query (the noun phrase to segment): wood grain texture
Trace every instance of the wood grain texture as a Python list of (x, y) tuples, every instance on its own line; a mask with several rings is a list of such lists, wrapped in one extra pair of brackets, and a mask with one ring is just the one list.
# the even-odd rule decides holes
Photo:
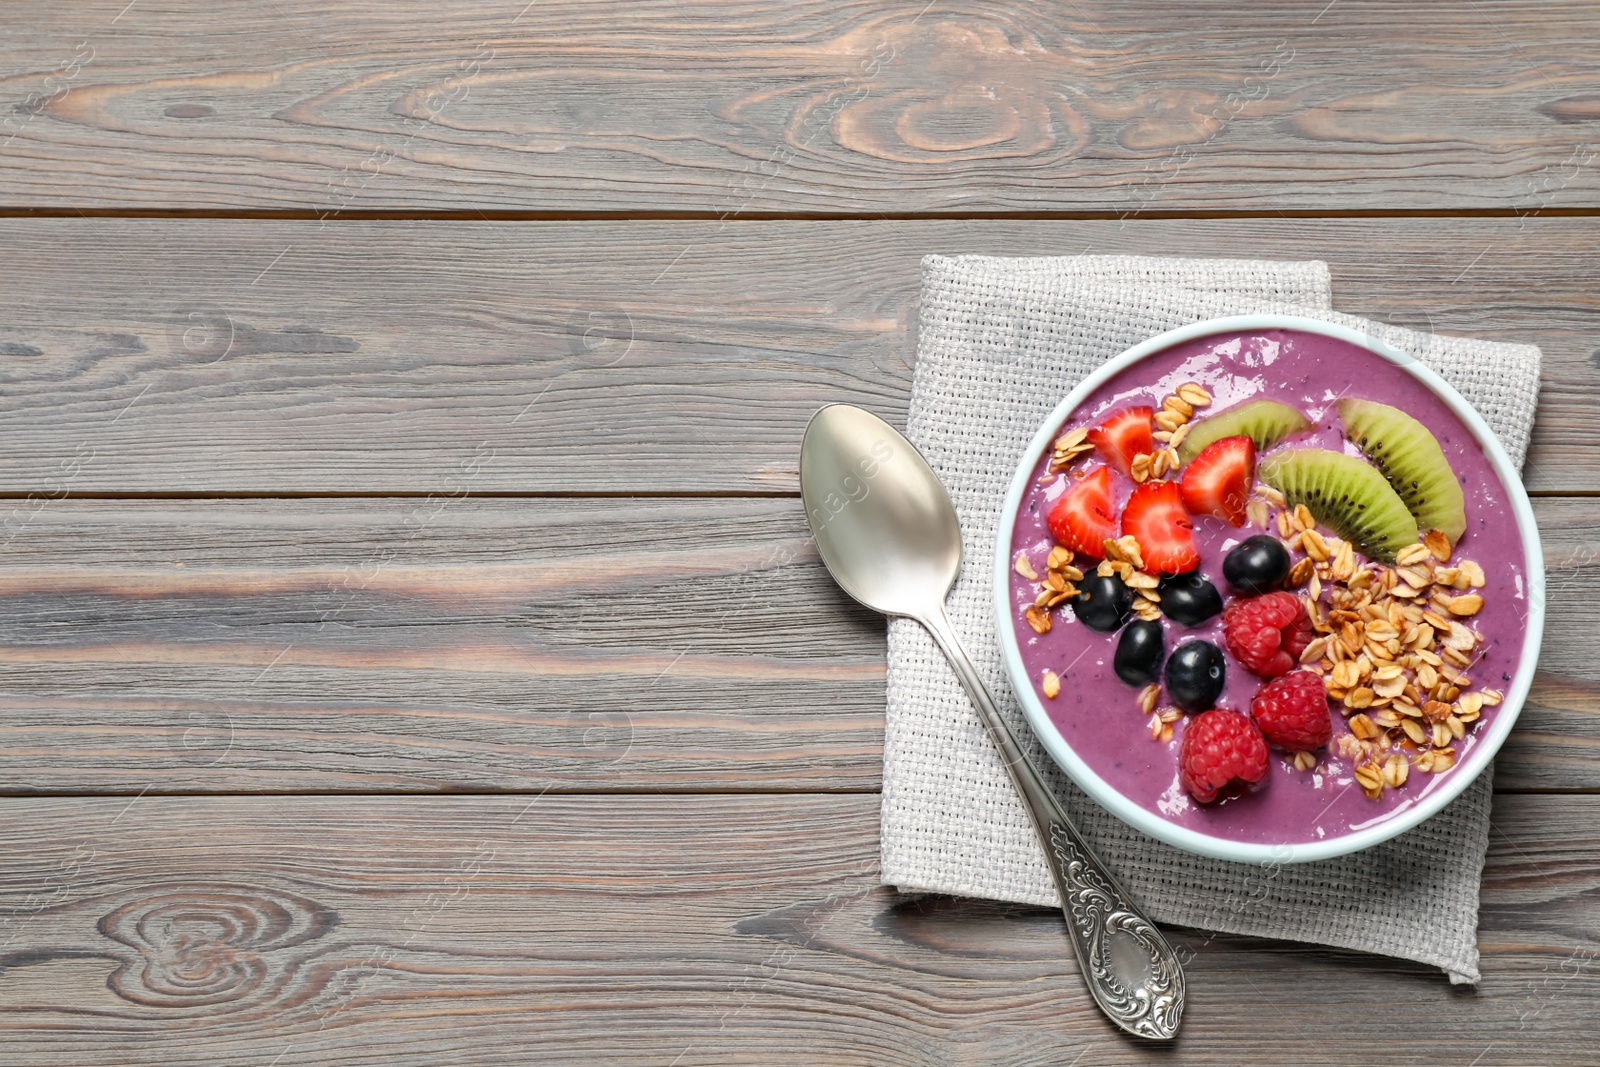
[(1600, 24), (1587, 0), (1481, 5), (1470, 0), (1439, 0), (1423, 20), (1407, 7), (1349, 2), (1323, 7), (1282, 0), (1208, 10), (1203, 20), (1179, 0), (1131, 5), (1099, 0), (1071, 4), (822, 2), (774, 5), (740, 0), (625, 0), (600, 6), (501, 0), (404, 3), (228, 2), (11, 4), (0, 22), (7, 44), (0, 206), (61, 208), (345, 209), (766, 212), (1115, 211), (1593, 207), (1600, 203), (1594, 124), (1600, 116), (1600, 74), (1592, 65)]
[(798, 507), (791, 500), (607, 501), (439, 499), (435, 501), (53, 502), (16, 531), (0, 571), (0, 713), (7, 723), (0, 772), (6, 791), (190, 790), (681, 789), (873, 789), (879, 783), (884, 681), (882, 620), (851, 604), (820, 568)]
[[(461, 499), (436, 502), (338, 500), (153, 502), (56, 500), (17, 530), (0, 569), (0, 778), (6, 792), (282, 791), (875, 789), (880, 781), (884, 674), (883, 623), (841, 595), (818, 562), (797, 503), (791, 499), (658, 501)], [(1533, 698), (1496, 768), (1500, 790), (1600, 788), (1600, 646), (1589, 607), (1600, 598), (1600, 531), (1593, 499), (1538, 499), (1549, 573), (1549, 619)]]
[[(241, 798), (41, 799), (0, 801), (0, 942), (0, 1038), (9, 1064), (73, 1064), (350, 1063), (924, 1064), (1167, 1063), (1174, 1053), (1118, 1038), (1088, 1000), (1055, 912), (897, 893), (876, 887), (876, 797), (701, 797)], [(1358, 954), (1180, 930), (1173, 939), (1189, 960), (1190, 1002), (1177, 1052), (1185, 1064), (1236, 1064), (1246, 1033), (1256, 1062), (1521, 1064), (1585, 1060), (1600, 989), (1595, 970), (1595, 834), (1600, 797), (1514, 797), (1497, 800), (1480, 935), (1485, 979), (1476, 994), (1452, 989), (1437, 970)]]
[(1523, 220), (1226, 220), (1175, 222), (663, 223), (522, 223), (47, 220), (0, 220), (0, 285), (10, 301), (0, 340), (0, 492), (46, 496), (68, 492), (792, 492), (803, 423), (824, 402), (851, 401), (903, 420), (914, 357), (919, 258), (927, 252), (1050, 253), (1109, 252), (1328, 259), (1340, 309), (1420, 328), (1538, 343), (1545, 352), (1544, 385), (1526, 479), (1535, 492), (1600, 491), (1600, 414), (1593, 400), (1600, 302), (1588, 281), (1600, 273), (1600, 219)]

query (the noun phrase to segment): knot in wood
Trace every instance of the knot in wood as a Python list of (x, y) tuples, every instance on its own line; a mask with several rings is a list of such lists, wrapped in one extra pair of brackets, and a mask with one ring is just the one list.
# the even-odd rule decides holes
[(102, 934), (133, 949), (136, 956), (125, 960), (109, 980), (110, 988), (121, 997), (140, 1004), (167, 1007), (195, 1007), (242, 1001), (263, 985), (271, 970), (263, 955), (319, 937), (338, 922), (336, 915), (306, 898), (272, 889), (198, 885), (155, 889), (153, 893), (109, 912), (98, 924)]

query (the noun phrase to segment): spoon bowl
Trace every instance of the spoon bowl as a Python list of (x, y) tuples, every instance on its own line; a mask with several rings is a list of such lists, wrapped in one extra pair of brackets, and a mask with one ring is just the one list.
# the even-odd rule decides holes
[(833, 577), (844, 590), (868, 608), (890, 615), (914, 617), (942, 604), (963, 562), (960, 533), (950, 496), (919, 452), (899, 433), (872, 413), (847, 404), (822, 408), (809, 423), (802, 445), (800, 475), (802, 495), (819, 552)]

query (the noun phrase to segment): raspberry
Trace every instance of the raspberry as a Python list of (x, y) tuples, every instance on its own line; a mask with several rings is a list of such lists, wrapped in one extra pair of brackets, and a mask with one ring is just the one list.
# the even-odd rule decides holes
[(1263, 685), (1252, 701), (1251, 712), (1265, 737), (1272, 742), (1292, 751), (1308, 751), (1326, 745), (1331, 738), (1332, 726), (1324, 683), (1320, 675), (1306, 670), (1297, 670), (1270, 680)]
[(1179, 775), (1181, 784), (1198, 802), (1205, 803), (1215, 800), (1220, 789), (1237, 779), (1250, 783), (1260, 782), (1268, 772), (1268, 750), (1261, 732), (1248, 716), (1238, 712), (1221, 709), (1206, 711), (1188, 722), (1182, 735), (1179, 754)]
[(1224, 637), (1231, 653), (1250, 671), (1259, 676), (1269, 678), (1285, 674), (1296, 667), (1298, 658), (1312, 639), (1311, 623), (1300, 601), (1293, 593), (1277, 591), (1255, 597), (1235, 600), (1226, 607), (1223, 614)]

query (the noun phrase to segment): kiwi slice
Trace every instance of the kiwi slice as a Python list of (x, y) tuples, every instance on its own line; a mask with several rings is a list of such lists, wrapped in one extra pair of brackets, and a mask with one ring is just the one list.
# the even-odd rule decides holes
[(1466, 529), (1463, 490), (1434, 435), (1415, 418), (1396, 408), (1370, 400), (1342, 399), (1335, 405), (1346, 428), (1347, 438), (1358, 446), (1401, 497), (1423, 531), (1438, 529), (1454, 545)]
[(1418, 541), (1418, 525), (1403, 501), (1376, 468), (1360, 459), (1324, 449), (1287, 449), (1265, 457), (1256, 469), (1259, 478), (1283, 493), (1291, 506), (1304, 504), (1319, 522), (1341, 535), (1369, 558), (1392, 564), (1397, 551)]
[(1275, 400), (1259, 399), (1246, 402), (1192, 423), (1179, 449), (1180, 463), (1186, 463), (1208, 445), (1224, 437), (1243, 435), (1253, 438), (1258, 452), (1264, 452), (1289, 435), (1310, 429), (1313, 423), (1304, 413), (1293, 407)]

